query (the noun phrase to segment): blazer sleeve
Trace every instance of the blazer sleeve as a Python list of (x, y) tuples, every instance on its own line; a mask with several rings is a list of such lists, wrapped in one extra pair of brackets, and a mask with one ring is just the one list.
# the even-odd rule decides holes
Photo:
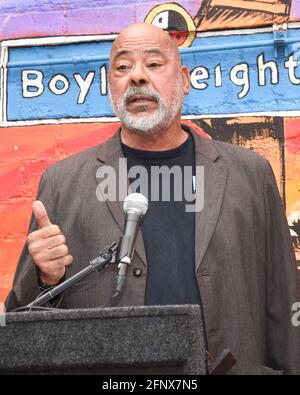
[(265, 168), (264, 189), (264, 198), (266, 221), (266, 274), (267, 278), (266, 283), (266, 300), (267, 304), (266, 309), (266, 348), (267, 364), (275, 369), (281, 370), (287, 374), (300, 374), (300, 328), (292, 325), (292, 305), (299, 300), (299, 285), (297, 281), (297, 272), (296, 261), (289, 230), (273, 171), (268, 161)]
[[(24, 306), (30, 303), (41, 293), (38, 282), (36, 267), (28, 251), (27, 243), (25, 243), (17, 266), (14, 278), (12, 290), (10, 292), (5, 302), (6, 311), (9, 312), (19, 307)], [(52, 223), (55, 223), (56, 211), (56, 204), (55, 204), (53, 191), (47, 169), (42, 175), (38, 189), (37, 200), (41, 200), (45, 205), (49, 218)], [(38, 226), (32, 213), (28, 234), (38, 229)]]

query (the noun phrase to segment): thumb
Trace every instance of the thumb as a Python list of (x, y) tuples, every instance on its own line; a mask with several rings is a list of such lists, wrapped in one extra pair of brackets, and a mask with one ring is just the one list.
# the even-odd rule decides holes
[(34, 202), (32, 207), (34, 215), (38, 224), (39, 228), (43, 228), (47, 226), (51, 225), (46, 209), (43, 203), (42, 202), (37, 200), (37, 201)]

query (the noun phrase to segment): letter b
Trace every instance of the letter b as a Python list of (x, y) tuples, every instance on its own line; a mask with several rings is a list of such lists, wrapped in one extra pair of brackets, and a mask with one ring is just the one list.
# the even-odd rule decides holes
[[(43, 75), (41, 71), (35, 70), (23, 70), (22, 73), (22, 89), (23, 97), (26, 98), (30, 98), (39, 96), (43, 93), (44, 89), (43, 80)], [(34, 78), (29, 78), (30, 75), (35, 76)], [(30, 90), (29, 87), (33, 88), (35, 88)]]

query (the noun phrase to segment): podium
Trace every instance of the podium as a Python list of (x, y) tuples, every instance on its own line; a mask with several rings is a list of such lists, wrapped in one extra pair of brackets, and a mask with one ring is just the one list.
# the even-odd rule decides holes
[(147, 375), (164, 374), (194, 374), (201, 375), (205, 374), (205, 352), (200, 309), (197, 305), (181, 305), (179, 306), (153, 306), (59, 310), (12, 313), (6, 314), (6, 326), (0, 326), (0, 374), (82, 374), (113, 375), (124, 374), (136, 375), (143, 374)]

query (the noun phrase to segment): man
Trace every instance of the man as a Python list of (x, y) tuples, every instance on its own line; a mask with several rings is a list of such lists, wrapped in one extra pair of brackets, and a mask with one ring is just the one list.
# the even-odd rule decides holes
[[(191, 129), (179, 124), (183, 97), (189, 93), (189, 73), (187, 67), (181, 65), (177, 47), (166, 33), (154, 26), (145, 24), (135, 24), (121, 32), (111, 49), (109, 77), (111, 101), (121, 123), (121, 129), (107, 142), (51, 166), (43, 174), (33, 212), (27, 244), (22, 253), (11, 292), (6, 303), (8, 311), (27, 304), (37, 297), (43, 288), (57, 284), (80, 270), (108, 244), (120, 238), (124, 221), (122, 202), (110, 200), (100, 201), (97, 191), (97, 173), (105, 166), (113, 167), (119, 180), (119, 159), (126, 156), (129, 171), (135, 165), (143, 166), (148, 172), (155, 166), (204, 167), (204, 208), (193, 213), (186, 210), (186, 201), (177, 201), (174, 194), (169, 201), (151, 201), (136, 242), (136, 253), (128, 271), (127, 282), (119, 301), (118, 306), (127, 305), (195, 303), (200, 304), (207, 349), (215, 357), (226, 347), (230, 347), (238, 362), (231, 373), (275, 373), (272, 369), (293, 373), (299, 371), (299, 334), (291, 324), (291, 307), (297, 300), (295, 260), (286, 222), (272, 169), (266, 160), (250, 151), (219, 142), (204, 139)], [(63, 308), (81, 308), (102, 306), (109, 298), (115, 289), (116, 266), (110, 265), (106, 270), (67, 291), (53, 305)]]

